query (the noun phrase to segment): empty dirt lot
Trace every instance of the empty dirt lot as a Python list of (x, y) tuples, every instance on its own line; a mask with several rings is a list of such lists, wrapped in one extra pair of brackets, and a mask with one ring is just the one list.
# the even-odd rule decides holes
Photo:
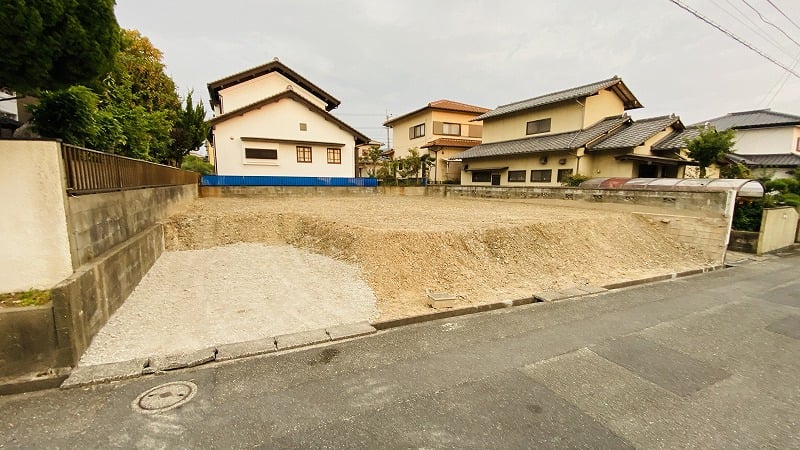
[[(534, 200), (455, 199), (451, 198), (377, 196), (373, 197), (313, 197), (232, 199), (206, 198), (197, 200), (187, 212), (172, 217), (166, 224), (167, 250), (203, 249), (245, 242), (290, 245), (358, 265), (377, 298), (381, 320), (429, 312), (425, 302), (427, 292), (446, 292), (459, 295), (462, 305), (528, 297), (536, 292), (590, 283), (599, 285), (681, 270), (695, 269), (709, 263), (700, 252), (671, 240), (645, 221), (627, 213), (550, 206)], [(278, 262), (272, 270), (283, 270)]]

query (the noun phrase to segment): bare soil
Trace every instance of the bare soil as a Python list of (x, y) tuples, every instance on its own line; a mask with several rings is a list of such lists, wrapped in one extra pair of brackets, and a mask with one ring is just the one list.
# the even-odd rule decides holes
[(184, 213), (172, 217), (165, 223), (167, 250), (196, 250), (230, 245), (242, 242), (292, 246), (358, 265), (376, 296), (381, 320), (429, 312), (426, 302), (428, 292), (446, 292), (459, 295), (461, 306), (528, 297), (537, 292), (586, 284), (599, 285), (701, 267), (709, 263), (699, 251), (679, 243), (662, 234), (646, 221), (627, 213), (549, 206), (533, 200), (458, 199), (434, 197), (379, 197), (231, 199), (200, 198)]

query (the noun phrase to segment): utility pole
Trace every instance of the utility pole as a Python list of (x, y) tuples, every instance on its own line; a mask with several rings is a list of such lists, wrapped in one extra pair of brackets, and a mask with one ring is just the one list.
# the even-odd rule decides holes
[[(387, 151), (391, 149), (390, 142), (390, 127), (386, 126), (387, 137), (386, 140), (386, 147)], [(389, 113), (388, 112), (388, 107), (386, 110), (386, 121), (388, 121), (390, 117)]]

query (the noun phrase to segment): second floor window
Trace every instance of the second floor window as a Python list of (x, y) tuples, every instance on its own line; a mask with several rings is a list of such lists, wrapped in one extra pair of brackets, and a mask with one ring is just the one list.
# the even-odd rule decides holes
[(446, 135), (461, 136), (461, 125), (456, 123), (447, 123), (443, 123), (442, 134)]
[(549, 132), (551, 129), (551, 118), (546, 118), (548, 119), (543, 119), (527, 122), (526, 127), (526, 133), (527, 135), (543, 133)]
[(297, 163), (312, 163), (312, 148), (303, 146), (296, 147), (297, 153)]
[(425, 124), (423, 123), (409, 128), (409, 139), (413, 139), (424, 136), (425, 134)]

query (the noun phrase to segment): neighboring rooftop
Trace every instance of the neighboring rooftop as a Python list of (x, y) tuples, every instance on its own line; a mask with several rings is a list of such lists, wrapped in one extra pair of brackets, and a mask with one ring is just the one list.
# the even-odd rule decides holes
[(689, 141), (695, 138), (699, 135), (700, 131), (699, 127), (690, 127), (679, 131), (674, 131), (662, 139), (652, 146), (652, 150), (657, 151), (666, 151), (670, 150), (675, 151), (683, 149), (687, 146), (686, 141)]
[(265, 64), (240, 72), (207, 84), (210, 96), (210, 100), (212, 107), (218, 105), (220, 101), (219, 92), (222, 90), (241, 83), (263, 76), (272, 72), (277, 72), (292, 81), (296, 83), (320, 99), (326, 102), (326, 111), (330, 111), (339, 106), (341, 102), (337, 99), (291, 69), (279, 61), (277, 57)]
[(625, 149), (634, 148), (643, 144), (649, 139), (671, 126), (683, 129), (680, 118), (674, 115), (670, 115), (638, 120), (634, 122), (629, 122), (619, 130), (601, 141), (595, 143), (590, 146), (589, 150)]
[(421, 146), (421, 148), (442, 147), (470, 148), (482, 143), (479, 139), (474, 140), (468, 139), (446, 138), (438, 138), (425, 144)]
[(478, 145), (452, 157), (454, 159), (468, 159), (486, 157), (522, 154), (564, 150), (564, 151), (573, 150), (583, 147), (613, 132), (632, 119), (626, 115), (607, 118), (583, 130), (552, 134)]
[(717, 129), (722, 130), (731, 128), (736, 129), (741, 129), (767, 127), (800, 125), (800, 116), (772, 111), (771, 109), (764, 109), (760, 110), (756, 110), (730, 113), (724, 116), (719, 117), (700, 123), (693, 126), (702, 126), (707, 123)]
[(583, 98), (597, 94), (600, 90), (609, 89), (620, 97), (625, 106), (625, 110), (641, 108), (641, 104), (623, 82), (621, 78), (615, 76), (609, 79), (588, 84), (556, 92), (543, 95), (529, 99), (500, 106), (495, 109), (475, 118), (476, 121), (508, 115), (564, 101)]
[(402, 119), (419, 113), (429, 109), (444, 111), (450, 111), (480, 114), (490, 111), (490, 109), (478, 106), (452, 101), (453, 100), (440, 99), (429, 103), (425, 106), (414, 111), (391, 118), (383, 123), (384, 126), (388, 126)]
[(731, 154), (727, 155), (728, 158), (735, 162), (744, 164), (749, 167), (776, 167), (785, 168), (800, 167), (800, 155), (789, 153), (784, 154), (753, 154), (743, 155)]
[(353, 128), (331, 114), (327, 111), (319, 107), (304, 97), (291, 90), (287, 90), (283, 92), (239, 108), (214, 117), (208, 120), (209, 124), (214, 125), (244, 114), (251, 111), (259, 109), (268, 104), (273, 103), (285, 98), (289, 98), (303, 104), (308, 107), (310, 111), (315, 111), (321, 115), (327, 120), (335, 124), (340, 128), (344, 130), (352, 133), (356, 140), (356, 145), (366, 144), (371, 141), (368, 137)]

